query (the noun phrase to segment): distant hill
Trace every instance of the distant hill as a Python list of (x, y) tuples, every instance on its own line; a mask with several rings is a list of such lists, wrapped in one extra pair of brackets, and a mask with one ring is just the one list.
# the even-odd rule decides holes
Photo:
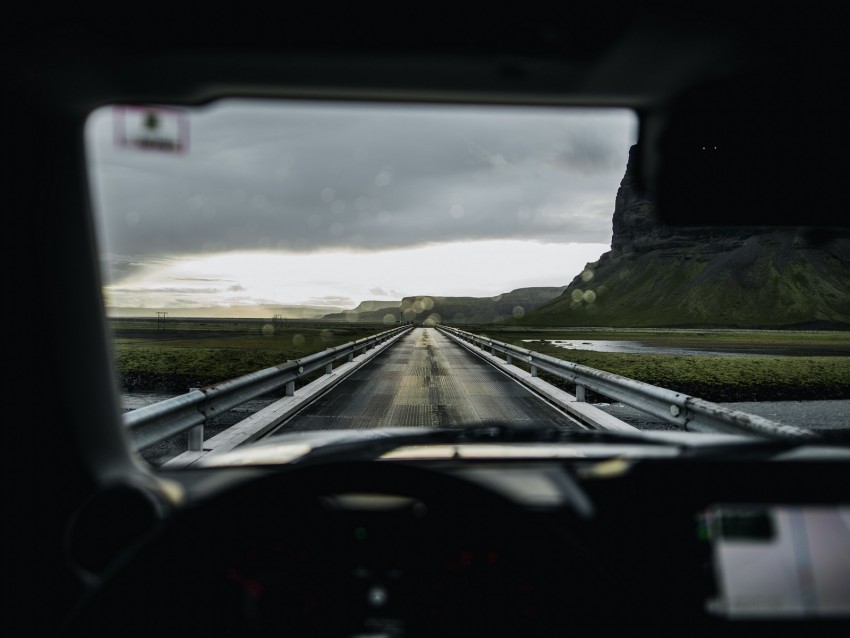
[(320, 318), (324, 321), (338, 321), (355, 322), (359, 321), (372, 323), (377, 322), (383, 322), (386, 314), (391, 313), (399, 308), (401, 301), (397, 300), (383, 301), (371, 300), (367, 300), (359, 303), (357, 307), (353, 309), (325, 314)]
[(325, 315), (322, 320), (335, 321), (351, 321), (397, 323), (401, 320), (425, 323), (490, 323), (521, 316), (560, 295), (564, 291), (565, 285), (560, 287), (530, 287), (517, 289), (492, 297), (454, 297), (421, 295), (404, 298), (399, 302), (370, 310), (361, 308), (368, 304), (377, 304), (386, 302), (363, 302), (354, 310)]
[(559, 297), (512, 322), (528, 325), (641, 327), (678, 326), (768, 328), (773, 327), (850, 328), (850, 238), (837, 236), (825, 239), (811, 237), (801, 228), (708, 228), (663, 226), (657, 223), (653, 205), (635, 190), (631, 147), (630, 158), (616, 198), (611, 249), (577, 275)]

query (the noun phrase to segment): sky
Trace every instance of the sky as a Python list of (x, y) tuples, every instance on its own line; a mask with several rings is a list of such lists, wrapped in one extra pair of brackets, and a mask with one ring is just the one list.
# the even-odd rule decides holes
[(625, 170), (629, 147), (636, 142), (637, 118), (626, 110), (368, 104), (257, 100), (228, 100), (188, 110), (106, 106), (90, 114), (86, 129), (86, 144), (106, 306), (113, 309), (172, 310), (173, 315), (191, 316), (194, 311), (261, 316), (270, 306), (301, 305), (351, 309), (363, 300), (397, 300), (412, 295), (493, 296), (525, 286), (564, 286), (610, 247), (615, 196)]

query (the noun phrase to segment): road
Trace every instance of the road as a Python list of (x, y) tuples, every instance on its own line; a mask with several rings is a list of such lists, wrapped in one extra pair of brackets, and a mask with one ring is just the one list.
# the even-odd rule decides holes
[(318, 400), (284, 425), (280, 433), (296, 430), (375, 428), (391, 427), (445, 427), (494, 421), (531, 425), (545, 424), (577, 427), (572, 420), (500, 372), (488, 366), (436, 330), (416, 328), (373, 362), (354, 373), (334, 390)]
[[(416, 329), (369, 365), (357, 371), (330, 393), (321, 398), (285, 426), (280, 432), (295, 430), (432, 426), (442, 427), (495, 420), (523, 425), (540, 423), (576, 427), (570, 419), (494, 369), (487, 366), (436, 330)], [(781, 423), (812, 429), (845, 442), (850, 436), (850, 400), (827, 401), (786, 401), (721, 403), (731, 408), (758, 415)], [(620, 403), (597, 403), (597, 407), (642, 430), (675, 428)], [(275, 399), (257, 399), (223, 414), (207, 424), (204, 437), (209, 438), (271, 403)], [(155, 466), (185, 450), (185, 435), (180, 435), (143, 451), (142, 456)], [(145, 394), (122, 394), (122, 407), (131, 410), (166, 399), (171, 395)]]

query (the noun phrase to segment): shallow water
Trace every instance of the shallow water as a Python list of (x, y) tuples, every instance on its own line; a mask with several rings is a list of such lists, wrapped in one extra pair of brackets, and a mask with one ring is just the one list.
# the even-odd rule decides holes
[(755, 346), (732, 346), (726, 347), (708, 346), (704, 348), (681, 348), (653, 345), (637, 341), (566, 339), (524, 339), (523, 343), (529, 344), (529, 349), (534, 349), (533, 344), (543, 342), (566, 349), (616, 353), (677, 355), (723, 356), (830, 356), (850, 354), (846, 348), (814, 347), (797, 347), (761, 345)]

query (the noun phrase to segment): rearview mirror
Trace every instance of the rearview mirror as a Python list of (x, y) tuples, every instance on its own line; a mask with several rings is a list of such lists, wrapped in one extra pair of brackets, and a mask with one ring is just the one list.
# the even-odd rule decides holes
[(827, 94), (806, 90), (805, 84), (760, 76), (718, 81), (691, 89), (664, 108), (647, 113), (641, 127), (642, 153), (640, 179), (646, 191), (655, 201), (661, 222), (671, 225), (698, 226), (825, 226), (850, 228), (847, 201), (847, 188), (850, 115), (846, 98), (837, 90)]

